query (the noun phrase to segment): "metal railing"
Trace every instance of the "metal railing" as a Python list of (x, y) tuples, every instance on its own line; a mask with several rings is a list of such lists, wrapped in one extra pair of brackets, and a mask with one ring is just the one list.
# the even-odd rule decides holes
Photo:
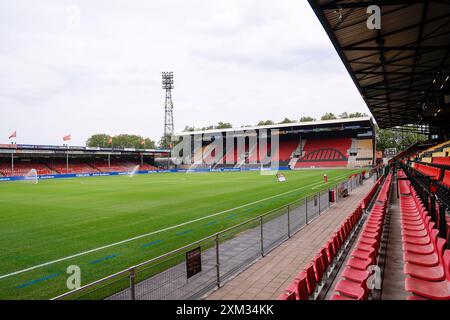
[[(146, 300), (175, 299), (198, 299), (215, 288), (220, 286), (226, 281), (284, 242), (331, 206), (330, 197), (330, 191), (334, 192), (334, 202), (338, 201), (343, 197), (347, 190), (349, 194), (362, 183), (360, 173), (325, 190), (320, 191), (314, 195), (305, 197), (278, 208), (177, 249), (126, 269), (58, 296), (52, 299), (99, 299), (130, 300), (141, 299)], [(186, 260), (186, 253), (198, 247), (201, 251), (201, 271), (188, 278)]]

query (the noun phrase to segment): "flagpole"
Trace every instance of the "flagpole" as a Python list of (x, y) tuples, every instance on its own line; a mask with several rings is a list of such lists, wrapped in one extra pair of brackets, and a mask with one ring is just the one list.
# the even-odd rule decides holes
[(110, 137), (111, 145), (111, 149), (108, 155), (108, 168), (112, 167), (110, 165), (110, 160), (113, 149), (113, 142), (112, 137)]
[(143, 167), (143, 157), (145, 150), (145, 138), (143, 141), (143, 152), (141, 154), (141, 167)]
[(69, 171), (69, 162), (68, 143), (66, 145), (66, 172), (68, 175)]
[(14, 131), (10, 136), (9, 138), (11, 141), (11, 145), (12, 149), (11, 154), (11, 176), (14, 176), (14, 155), (15, 151), (13, 150), (17, 150), (17, 143), (14, 146), (14, 140), (12, 139), (16, 139), (17, 142), (17, 132), (18, 131)]

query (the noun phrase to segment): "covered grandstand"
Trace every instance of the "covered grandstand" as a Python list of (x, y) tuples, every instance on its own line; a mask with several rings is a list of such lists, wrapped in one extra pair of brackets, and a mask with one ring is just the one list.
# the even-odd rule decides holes
[(122, 148), (98, 148), (88, 147), (40, 145), (8, 144), (2, 144), (0, 147), (0, 178), (5, 177), (19, 177), (27, 175), (32, 169), (36, 169), (38, 176), (54, 176), (71, 174), (76, 175), (90, 174), (95, 175), (106, 173), (128, 172), (139, 166), (139, 171), (152, 171), (164, 168), (155, 163), (155, 159), (168, 156), (170, 150)]
[[(204, 139), (201, 148), (195, 149), (194, 140), (205, 135), (219, 137), (223, 142), (223, 157), (212, 163), (212, 167), (231, 167), (238, 168), (248, 165), (254, 165), (258, 166), (261, 162), (261, 152), (271, 151), (271, 143), (270, 138), (267, 145), (262, 146), (258, 142), (252, 147), (250, 143), (250, 136), (259, 138), (264, 130), (269, 135), (277, 129), (279, 140), (279, 151), (273, 155), (279, 159), (279, 165), (290, 169), (328, 167), (365, 167), (372, 166), (375, 162), (375, 133), (373, 121), (368, 117), (284, 124), (216, 130), (185, 132), (179, 133), (175, 136), (182, 137), (190, 136), (192, 157), (202, 159), (202, 163), (197, 163), (196, 166), (206, 165), (213, 151), (208, 148), (210, 141)], [(237, 136), (245, 136), (245, 147), (238, 152)], [(231, 144), (226, 141), (227, 135), (232, 135)]]
[[(342, 223), (305, 266), (299, 269), (279, 297), (284, 300), (308, 299), (357, 300), (377, 299), (440, 300), (450, 300), (450, 139), (450, 3), (446, 1), (356, 1), (308, 0), (326, 31), (355, 84), (380, 127), (412, 131), (428, 134), (430, 141), (418, 143), (401, 152), (391, 160), (383, 176), (355, 210)], [(366, 23), (371, 12), (369, 5), (378, 5), (381, 12), (381, 28), (368, 28)]]

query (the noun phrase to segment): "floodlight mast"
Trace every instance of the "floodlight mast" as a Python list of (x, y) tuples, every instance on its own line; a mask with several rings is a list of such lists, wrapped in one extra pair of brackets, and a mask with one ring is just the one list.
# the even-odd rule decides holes
[(164, 133), (164, 137), (172, 136), (174, 132), (173, 113), (173, 104), (171, 95), (171, 91), (174, 87), (173, 72), (162, 72), (162, 85), (164, 90), (166, 91), (165, 96), (165, 114)]

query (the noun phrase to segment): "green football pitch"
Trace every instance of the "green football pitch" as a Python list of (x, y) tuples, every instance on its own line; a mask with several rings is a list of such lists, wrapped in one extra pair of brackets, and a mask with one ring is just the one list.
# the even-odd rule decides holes
[[(67, 291), (66, 285), (67, 275), (66, 270), (69, 265), (78, 265), (81, 270), (82, 285), (86, 284), (177, 248), (321, 190), (336, 184), (359, 170), (334, 169), (321, 170), (283, 171), (288, 182), (276, 183), (273, 176), (262, 175), (258, 172), (199, 173), (192, 174), (168, 173), (144, 175), (99, 177), (47, 180), (40, 180), (38, 184), (23, 182), (0, 182), (0, 299), (47, 299)], [(330, 177), (327, 185), (323, 181), (324, 172)]]

